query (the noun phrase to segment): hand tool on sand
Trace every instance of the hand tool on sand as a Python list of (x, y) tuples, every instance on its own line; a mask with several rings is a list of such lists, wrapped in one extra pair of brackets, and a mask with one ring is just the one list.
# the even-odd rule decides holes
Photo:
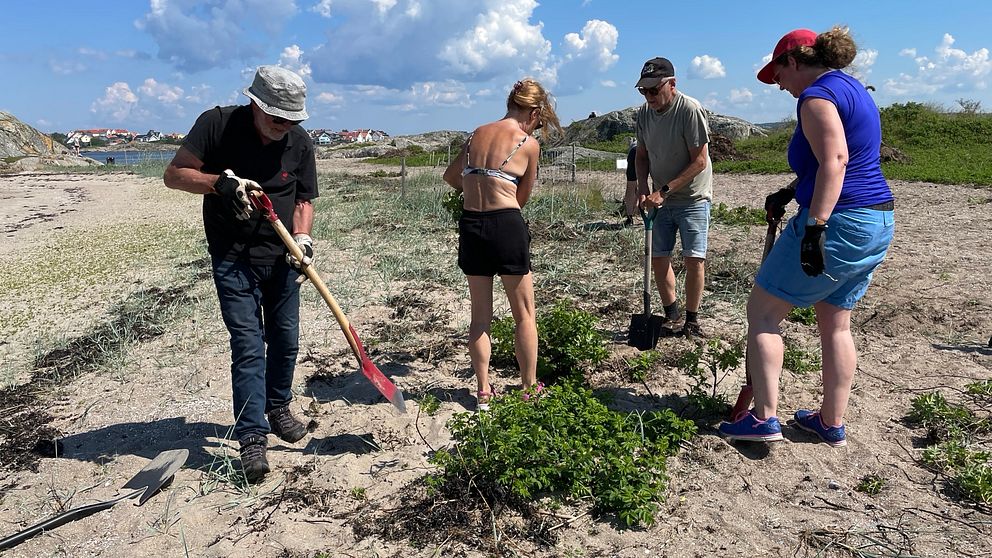
[(11, 548), (43, 532), (49, 531), (65, 524), (110, 508), (123, 500), (137, 498), (136, 505), (141, 506), (174, 476), (188, 459), (188, 449), (165, 450), (159, 454), (121, 488), (129, 491), (110, 500), (71, 509), (13, 535), (0, 540), (0, 551)]
[(293, 257), (302, 263), (301, 270), (316, 288), (334, 315), (347, 341), (358, 361), (363, 374), (384, 397), (388, 400), (402, 413), (407, 412), (402, 392), (369, 359), (354, 329), (313, 266), (305, 256), (277, 215), (269, 198), (262, 192), (252, 191), (250, 197), (252, 204), (270, 223)]
[[(748, 367), (748, 355), (746, 349), (745, 356), (745, 382), (731, 411), (729, 418), (732, 422), (738, 420), (742, 415), (748, 411), (753, 400), (753, 393), (751, 373)], [(781, 218), (774, 218), (769, 214), (766, 215), (767, 227), (761, 261), (764, 262), (773, 247)]]
[(652, 315), (650, 298), (651, 284), (651, 260), (653, 225), (657, 209), (653, 207), (648, 213), (642, 208), (640, 212), (644, 222), (645, 238), (644, 278), (643, 285), (643, 314), (632, 314), (630, 322), (628, 340), (627, 344), (637, 348), (642, 351), (652, 349), (656, 346), (661, 333), (664, 322), (664, 317)]

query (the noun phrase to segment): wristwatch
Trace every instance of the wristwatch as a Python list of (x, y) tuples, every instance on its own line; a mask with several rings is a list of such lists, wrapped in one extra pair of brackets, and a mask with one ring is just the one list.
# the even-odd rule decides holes
[(805, 224), (808, 226), (826, 226), (827, 221), (814, 217), (810, 216)]
[(670, 189), (669, 185), (667, 183), (660, 188), (661, 193), (665, 194), (669, 193)]

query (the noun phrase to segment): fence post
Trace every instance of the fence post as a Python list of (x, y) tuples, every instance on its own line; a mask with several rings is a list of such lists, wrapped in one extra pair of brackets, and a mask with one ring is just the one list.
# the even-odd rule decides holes
[(405, 194), (406, 170), (406, 156), (403, 156), (401, 162), (401, 198), (405, 198)]
[(570, 146), (572, 147), (571, 154), (571, 182), (574, 184), (576, 181), (576, 154), (575, 145), (574, 143)]

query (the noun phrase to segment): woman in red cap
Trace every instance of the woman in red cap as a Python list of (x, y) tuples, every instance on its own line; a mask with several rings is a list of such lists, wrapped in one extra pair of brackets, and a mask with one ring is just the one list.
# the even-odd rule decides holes
[(800, 211), (791, 219), (759, 271), (747, 305), (748, 327), (748, 369), (751, 373), (755, 405), (752, 410), (719, 425), (721, 433), (731, 440), (774, 441), (783, 439), (777, 413), (778, 384), (783, 362), (784, 348), (779, 325), (794, 307), (815, 307), (822, 352), (823, 402), (818, 411), (799, 409), (794, 416), (797, 427), (813, 433), (831, 446), (847, 445), (843, 420), (848, 404), (857, 358), (850, 327), (851, 310), (868, 288), (874, 269), (883, 261), (894, 232), (893, 196), (880, 168), (881, 127), (878, 109), (861, 82), (840, 70), (854, 60), (857, 48), (847, 29), (838, 27), (821, 34), (802, 28), (786, 34), (776, 45), (771, 61), (756, 75), (763, 83), (776, 84), (797, 98), (797, 125), (788, 149), (788, 160), (796, 175), (795, 188), (778, 191), (766, 199), (766, 211), (781, 216), (785, 206), (795, 197)]

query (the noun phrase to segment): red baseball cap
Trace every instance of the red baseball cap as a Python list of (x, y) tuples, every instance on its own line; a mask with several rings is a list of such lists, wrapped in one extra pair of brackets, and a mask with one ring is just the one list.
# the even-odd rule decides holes
[(777, 43), (773, 52), (771, 61), (760, 70), (757, 75), (757, 79), (762, 82), (768, 84), (773, 84), (774, 68), (775, 60), (783, 54), (801, 46), (812, 46), (816, 43), (817, 33), (808, 29), (796, 29), (783, 36)]

